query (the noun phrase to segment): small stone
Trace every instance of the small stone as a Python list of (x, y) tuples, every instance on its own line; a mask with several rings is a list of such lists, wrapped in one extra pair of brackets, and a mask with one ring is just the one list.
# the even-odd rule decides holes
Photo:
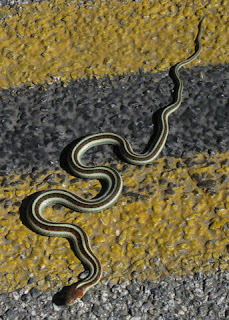
[(38, 289), (34, 288), (33, 287), (30, 291), (30, 295), (31, 295), (33, 299), (36, 298), (41, 295), (41, 293)]

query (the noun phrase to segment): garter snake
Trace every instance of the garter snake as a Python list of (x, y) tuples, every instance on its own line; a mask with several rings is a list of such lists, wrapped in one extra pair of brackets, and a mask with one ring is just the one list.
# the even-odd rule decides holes
[(146, 164), (153, 161), (158, 155), (164, 146), (169, 132), (168, 121), (168, 116), (180, 107), (182, 99), (183, 84), (179, 74), (180, 68), (190, 63), (199, 55), (201, 48), (200, 38), (203, 20), (199, 23), (199, 28), (196, 40), (196, 49), (194, 54), (184, 61), (177, 64), (174, 69), (175, 95), (176, 97), (175, 102), (165, 108), (161, 114), (160, 119), (161, 125), (157, 140), (150, 142), (148, 150), (142, 154), (136, 154), (127, 140), (118, 134), (112, 133), (100, 133), (89, 136), (83, 139), (74, 146), (68, 156), (68, 164), (73, 174), (79, 177), (103, 180), (107, 184), (104, 193), (89, 200), (87, 200), (68, 191), (60, 189), (51, 190), (39, 192), (29, 204), (26, 215), (29, 223), (33, 230), (41, 235), (63, 237), (70, 239), (72, 241), (75, 254), (88, 270), (89, 272), (85, 278), (70, 286), (69, 290), (66, 296), (66, 304), (70, 305), (83, 296), (87, 290), (97, 283), (101, 276), (102, 268), (99, 261), (92, 251), (90, 246), (88, 237), (84, 230), (78, 226), (64, 223), (55, 223), (44, 218), (43, 213), (43, 209), (49, 205), (60, 204), (66, 207), (80, 212), (93, 213), (106, 209), (114, 203), (120, 195), (122, 188), (122, 180), (118, 172), (114, 169), (102, 166), (90, 167), (83, 164), (82, 157), (88, 150), (95, 146), (107, 144), (114, 145), (118, 147), (122, 156), (128, 163), (138, 165)]

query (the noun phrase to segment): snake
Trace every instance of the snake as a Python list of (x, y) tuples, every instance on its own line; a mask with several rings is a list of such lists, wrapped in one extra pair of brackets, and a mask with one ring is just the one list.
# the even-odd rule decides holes
[(86, 166), (83, 162), (83, 155), (90, 149), (96, 146), (105, 145), (113, 145), (117, 147), (125, 161), (131, 164), (138, 165), (144, 165), (150, 163), (159, 155), (165, 144), (169, 132), (168, 117), (180, 107), (182, 101), (183, 83), (179, 75), (179, 70), (196, 59), (200, 52), (201, 48), (201, 44), (200, 39), (203, 19), (201, 20), (195, 42), (196, 43), (195, 52), (188, 58), (184, 61), (180, 62), (175, 66), (173, 75), (175, 86), (174, 92), (175, 100), (172, 104), (164, 108), (160, 115), (160, 129), (155, 140), (149, 142), (147, 150), (144, 153), (138, 154), (134, 152), (130, 144), (125, 138), (118, 134), (109, 132), (93, 134), (82, 139), (73, 146), (67, 156), (67, 161), (73, 175), (83, 178), (97, 179), (105, 183), (105, 189), (103, 193), (99, 193), (93, 199), (85, 199), (69, 191), (60, 189), (47, 190), (38, 192), (31, 200), (26, 211), (26, 217), (31, 229), (41, 235), (48, 236), (63, 237), (69, 239), (72, 244), (73, 250), (76, 256), (88, 271), (86, 277), (69, 286), (65, 298), (65, 304), (69, 306), (84, 296), (84, 294), (100, 280), (102, 273), (102, 266), (99, 260), (93, 252), (91, 248), (88, 235), (82, 228), (76, 225), (65, 223), (57, 223), (49, 220), (44, 217), (43, 212), (45, 207), (58, 204), (78, 212), (93, 213), (101, 211), (109, 207), (116, 202), (122, 190), (122, 179), (119, 173), (115, 169), (103, 166)]

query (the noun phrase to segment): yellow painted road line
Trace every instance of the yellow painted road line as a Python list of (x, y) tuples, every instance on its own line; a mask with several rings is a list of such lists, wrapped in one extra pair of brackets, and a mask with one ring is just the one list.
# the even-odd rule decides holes
[(102, 2), (96, 0), (94, 5), (90, 4), (81, 7), (76, 3), (57, 0), (20, 6), (19, 9), (4, 7), (0, 8), (0, 88), (14, 87), (23, 84), (39, 84), (60, 81), (66, 82), (84, 77), (101, 77), (133, 72), (137, 72), (141, 68), (145, 71), (154, 71), (167, 69), (172, 65), (187, 58), (194, 49), (193, 43), (200, 19), (205, 16), (203, 35), (203, 47), (200, 58), (191, 65), (208, 65), (228, 62), (228, 47), (226, 27), (226, 18), (227, 5), (226, 1), (217, 0), (206, 4), (201, 1), (153, 1), (143, 0), (139, 2), (113, 0)]
[[(162, 278), (166, 275), (173, 275), (197, 272), (211, 272), (219, 269), (228, 271), (229, 247), (228, 215), (229, 205), (226, 195), (228, 168), (227, 162), (229, 153), (210, 156), (206, 154), (199, 154), (191, 158), (177, 159), (173, 158), (159, 159), (152, 164), (142, 168), (118, 163), (117, 168), (122, 174), (124, 185), (124, 189), (117, 203), (111, 208), (97, 214), (80, 214), (58, 207), (48, 208), (46, 212), (47, 217), (59, 222), (63, 221), (78, 224), (88, 232), (96, 255), (101, 259), (104, 271), (103, 278), (109, 277), (113, 281), (120, 279), (130, 279), (136, 277), (140, 280)], [(28, 285), (28, 279), (34, 279), (33, 286), (37, 284), (40, 289), (46, 289), (55, 285), (63, 286), (70, 278), (73, 283), (82, 267), (71, 251), (68, 243), (65, 239), (42, 237), (29, 230), (21, 222), (19, 214), (19, 208), (23, 199), (30, 194), (36, 191), (52, 188), (64, 188), (82, 195), (94, 196), (100, 190), (98, 181), (84, 181), (68, 175), (63, 171), (56, 171), (43, 174), (38, 171), (31, 174), (13, 175), (1, 178), (0, 203), (0, 273), (1, 279), (0, 292), (8, 292)]]

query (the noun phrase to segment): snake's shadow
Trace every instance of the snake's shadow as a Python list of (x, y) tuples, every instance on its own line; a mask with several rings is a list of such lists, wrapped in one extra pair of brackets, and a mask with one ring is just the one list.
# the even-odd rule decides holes
[[(40, 192), (36, 192), (28, 196), (23, 200), (19, 210), (20, 219), (24, 225), (34, 233), (34, 230), (30, 226), (27, 220), (26, 216), (26, 212), (29, 208), (34, 199), (43, 192), (41, 190)], [(84, 138), (83, 137), (73, 141), (65, 147), (61, 153), (59, 161), (60, 161), (60, 167), (64, 170), (69, 174), (74, 176), (68, 164), (67, 157), (72, 149), (78, 142)], [(157, 140), (158, 133), (161, 129), (162, 124), (160, 120), (161, 118), (161, 114), (165, 108), (161, 108), (153, 114), (153, 123), (154, 129), (150, 139), (148, 145), (146, 145), (145, 150), (151, 145), (153, 140)], [(66, 294), (70, 286), (65, 286), (58, 292), (53, 296), (52, 302), (59, 306), (65, 305)], [(100, 180), (101, 185), (101, 189), (96, 197), (100, 197), (106, 190), (106, 184), (104, 181)], [(117, 157), (125, 161), (122, 156), (118, 148), (114, 146), (112, 146), (114, 152)], [(71, 249), (75, 253), (73, 244), (70, 239), (66, 239), (69, 241)], [(86, 266), (84, 264), (84, 269), (87, 270)]]
[[(32, 194), (23, 199), (22, 203), (19, 209), (19, 216), (22, 223), (29, 229), (34, 233), (33, 229), (30, 225), (26, 217), (26, 211), (29, 210), (32, 203), (34, 199), (44, 191), (40, 191)], [(67, 157), (71, 150), (75, 145), (77, 143), (84, 138), (80, 138), (73, 141), (68, 145), (64, 148), (60, 156), (60, 166), (69, 174), (74, 176), (69, 166), (67, 161)], [(61, 306), (65, 305), (66, 295), (71, 285), (69, 286), (65, 286), (53, 296), (52, 302), (57, 305)], [(104, 183), (101, 179), (100, 184), (101, 182), (101, 189), (97, 195), (96, 197), (99, 197), (105, 192), (106, 188), (106, 183)], [(78, 258), (76, 252), (75, 253), (73, 242), (69, 239), (65, 239), (69, 242), (71, 250), (73, 251), (77, 258)], [(87, 271), (87, 267), (83, 263), (83, 266), (85, 270), (84, 272)], [(78, 282), (80, 282), (80, 280), (78, 277)]]
[(26, 218), (26, 212), (29, 206), (32, 201), (39, 193), (40, 192), (37, 192), (30, 195), (23, 199), (22, 203), (19, 209), (19, 216), (22, 223), (29, 229), (33, 232), (34, 232), (32, 228), (30, 226)]
[[(26, 215), (26, 209), (27, 211), (29, 207), (32, 202), (41, 192), (37, 192), (30, 195), (23, 200), (21, 205), (19, 209), (19, 216), (22, 223), (29, 229), (34, 233), (34, 231), (30, 226), (30, 225), (27, 220)], [(61, 306), (65, 305), (66, 295), (71, 285), (67, 286), (65, 286), (53, 296), (52, 302), (57, 305), (60, 306)], [(71, 250), (73, 251), (77, 258), (76, 251), (75, 253), (73, 242), (69, 239), (65, 239), (69, 242)], [(85, 270), (84, 273), (87, 269), (86, 264), (85, 266), (83, 263), (83, 266)], [(78, 281), (79, 282), (80, 282), (79, 278)]]
[[(166, 106), (161, 108), (153, 113), (152, 116), (153, 131), (148, 142), (142, 150), (142, 153), (145, 153), (153, 143), (157, 141), (157, 139), (160, 134), (162, 128), (161, 115), (163, 111), (163, 110), (167, 108), (167, 104)], [(88, 135), (74, 140), (67, 145), (62, 151), (60, 155), (59, 161), (60, 163), (60, 167), (69, 174), (73, 176), (75, 176), (68, 164), (68, 160), (67, 159), (73, 147), (83, 139), (88, 136)], [(121, 159), (124, 162), (126, 162), (119, 149), (119, 148), (113, 145), (110, 145), (110, 147), (113, 151), (117, 159)], [(105, 182), (103, 180), (99, 180), (101, 184), (101, 189), (99, 193), (96, 197), (99, 197), (104, 193), (106, 186)], [(177, 100), (176, 99), (175, 91), (174, 89), (174, 94), (173, 101)], [(173, 74), (173, 68), (172, 66), (169, 73)], [(97, 165), (91, 164), (95, 167)], [(100, 146), (103, 147), (105, 146)], [(103, 164), (98, 164), (101, 165)]]
[[(162, 129), (162, 125), (163, 125), (161, 120), (163, 111), (167, 108), (170, 104), (156, 111), (152, 116), (152, 122), (154, 130), (149, 140), (148, 144), (144, 147), (143, 153), (147, 151), (152, 144), (154, 144), (154, 141), (157, 141), (158, 137), (160, 134)], [(67, 157), (71, 150), (78, 142), (85, 137), (80, 138), (73, 141), (65, 147), (61, 153), (60, 158), (60, 164), (61, 168), (71, 175), (73, 174), (68, 164)], [(28, 228), (33, 232), (34, 232), (30, 226), (26, 218), (26, 211), (30, 205), (33, 200), (41, 192), (37, 192), (27, 197), (22, 201), (22, 205), (19, 209), (20, 219), (24, 225)], [(65, 305), (65, 299), (69, 286), (66, 286), (53, 296), (53, 302), (57, 305)], [(173, 79), (174, 82), (173, 99), (172, 103), (176, 101), (178, 93), (176, 89), (177, 84), (175, 79), (177, 78), (174, 74), (176, 65), (171, 67), (169, 72), (169, 76)], [(101, 189), (96, 197), (100, 197), (104, 193), (106, 189), (106, 183), (101, 180)], [(113, 146), (114, 152), (119, 159), (123, 159), (122, 155), (117, 147)], [(70, 245), (73, 250), (73, 246), (70, 240), (69, 241)]]

